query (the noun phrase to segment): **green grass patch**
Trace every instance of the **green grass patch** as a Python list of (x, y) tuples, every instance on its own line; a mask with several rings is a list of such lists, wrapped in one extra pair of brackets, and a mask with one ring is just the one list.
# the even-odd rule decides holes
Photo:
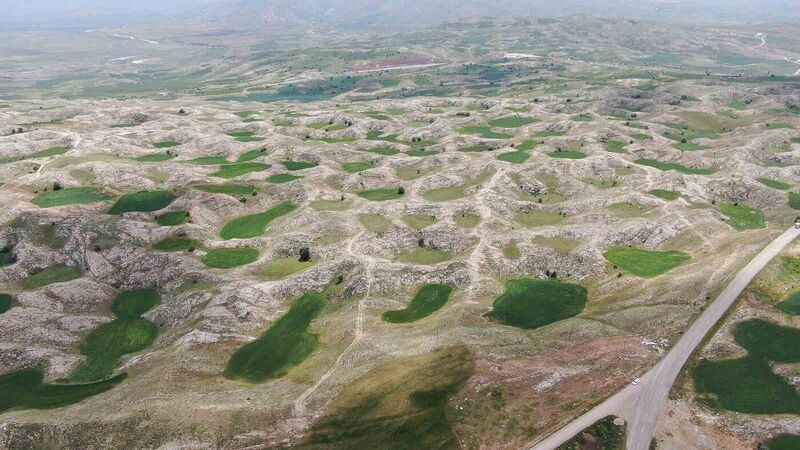
[(296, 255), (291, 257), (280, 258), (266, 262), (259, 270), (259, 273), (263, 276), (270, 279), (279, 279), (307, 269), (315, 265), (318, 262), (314, 260), (304, 261), (300, 261)]
[(460, 128), (458, 131), (463, 134), (470, 134), (477, 135), (485, 139), (509, 139), (513, 137), (513, 134), (494, 132), (491, 127), (485, 126), (472, 125)]
[(542, 246), (550, 248), (562, 254), (566, 255), (572, 252), (580, 243), (580, 241), (572, 239), (565, 238), (558, 236), (551, 237), (541, 236), (536, 236), (532, 239), (532, 243)]
[(209, 250), (207, 254), (202, 257), (202, 262), (210, 267), (226, 269), (241, 266), (255, 262), (258, 258), (259, 254), (258, 250), (244, 247), (242, 248), (221, 248)]
[(292, 161), (286, 160), (281, 162), (281, 163), (287, 170), (292, 171), (297, 171), (306, 169), (316, 167), (316, 164), (312, 162), (300, 161)]
[(357, 162), (343, 163), (341, 166), (343, 170), (349, 173), (355, 173), (364, 171), (373, 168), (372, 164), (366, 160), (361, 162)]
[(521, 143), (515, 146), (515, 149), (519, 151), (529, 151), (533, 149), (537, 146), (537, 142), (533, 140), (529, 139), (525, 140)]
[(173, 226), (182, 224), (188, 221), (189, 217), (189, 213), (186, 211), (173, 211), (161, 215), (157, 217), (157, 223), (162, 226)]
[(8, 311), (13, 307), (14, 303), (14, 298), (9, 294), (0, 294), (0, 315)]
[(737, 204), (729, 202), (725, 202), (718, 205), (719, 209), (728, 219), (727, 223), (733, 228), (738, 231), (742, 231), (752, 229), (759, 229), (765, 227), (765, 222), (763, 212), (759, 210), (743, 204)]
[(415, 322), (428, 316), (442, 308), (446, 303), (454, 288), (450, 285), (444, 284), (428, 284), (419, 289), (406, 308), (399, 310), (383, 312), (382, 319), (387, 322), (394, 323), (410, 323)]
[(55, 156), (64, 154), (68, 152), (72, 147), (66, 147), (60, 146), (62, 147), (52, 147), (42, 150), (35, 152), (28, 156), (28, 158), (39, 158)]
[(517, 259), (520, 255), (520, 251), (517, 243), (513, 241), (502, 247), (502, 252), (505, 257), (509, 259)]
[(490, 151), (493, 149), (487, 145), (483, 144), (479, 144), (475, 145), (466, 147), (458, 148), (458, 152), (459, 151), (466, 153), (478, 153), (483, 152)]
[(785, 313), (793, 315), (800, 315), (800, 290), (790, 293), (786, 298), (786, 299), (776, 304), (775, 307), (779, 310)]
[(408, 226), (417, 230), (420, 230), (432, 225), (436, 222), (435, 216), (428, 214), (407, 214), (402, 217), (402, 219)]
[(224, 194), (234, 196), (252, 195), (253, 192), (256, 192), (256, 188), (251, 185), (246, 185), (230, 183), (228, 184), (223, 184), (219, 185), (215, 184), (200, 184), (191, 186), (194, 188), (205, 192), (217, 194)]
[(800, 435), (781, 434), (765, 442), (766, 450), (796, 450), (800, 449)]
[(399, 150), (391, 147), (373, 147), (375, 148), (360, 149), (364, 151), (377, 154), (384, 156), (390, 156), (399, 153)]
[(220, 166), (218, 171), (210, 174), (210, 176), (228, 179), (238, 177), (245, 174), (253, 172), (263, 171), (269, 168), (269, 164), (254, 162), (246, 162), (242, 163), (233, 163)]
[(506, 281), (505, 292), (494, 301), (491, 314), (493, 318), (503, 324), (525, 329), (533, 329), (576, 316), (582, 312), (585, 306), (588, 294), (586, 289), (578, 285), (551, 280), (544, 280), (525, 278)]
[(363, 226), (369, 231), (376, 234), (382, 234), (386, 232), (391, 224), (390, 220), (378, 214), (368, 214), (359, 214), (358, 217), (359, 222)]
[(440, 153), (438, 150), (415, 149), (413, 149), (406, 152), (405, 151), (405, 155), (415, 157), (422, 157), (431, 156)]
[(308, 292), (294, 302), (289, 311), (271, 325), (266, 332), (257, 339), (244, 345), (236, 350), (227, 364), (224, 373), (226, 378), (256, 383), (284, 376), (291, 368), (299, 364), (309, 356), (318, 345), (318, 336), (310, 333), (309, 328), (311, 321), (320, 314), (326, 303), (323, 295), (317, 292)]
[(559, 137), (564, 136), (568, 133), (565, 131), (550, 131), (544, 130), (546, 131), (538, 131), (533, 133), (534, 138), (535, 137), (541, 138), (554, 137)]
[(244, 239), (260, 236), (264, 233), (268, 224), (274, 220), (295, 210), (298, 206), (293, 203), (282, 203), (263, 213), (251, 214), (235, 218), (227, 222), (220, 231), (220, 236), (225, 240), (237, 238)]
[(632, 133), (634, 134), (630, 134), (630, 137), (636, 140), (641, 141), (646, 140), (650, 140), (651, 138), (652, 137), (648, 134), (642, 133)]
[(660, 189), (655, 189), (648, 191), (648, 193), (657, 197), (670, 201), (675, 200), (681, 196), (680, 192), (668, 190)]
[(593, 121), (593, 118), (591, 114), (585, 113), (583, 114), (575, 115), (570, 117), (571, 121), (582, 122), (589, 122)]
[(480, 215), (469, 212), (456, 212), (453, 216), (453, 220), (460, 228), (470, 229), (474, 228), (480, 224), (481, 220)]
[(516, 164), (522, 164), (528, 160), (530, 156), (527, 152), (523, 151), (515, 151), (503, 153), (497, 156), (497, 159), (506, 162)]
[(251, 161), (259, 157), (267, 155), (265, 149), (255, 149), (253, 150), (249, 150), (237, 156), (237, 162), (246, 162)]
[(167, 252), (186, 252), (194, 249), (198, 249), (202, 248), (202, 244), (195, 240), (188, 238), (175, 236), (164, 239), (154, 244), (153, 248), (158, 251)]
[(791, 208), (796, 210), (800, 210), (800, 193), (799, 193), (792, 192), (788, 194), (788, 204)]
[(750, 414), (800, 414), (800, 396), (794, 386), (772, 371), (767, 361), (753, 356), (747, 356), (737, 359), (711, 361), (703, 360), (692, 371), (695, 389), (699, 401), (715, 408), (735, 411)]
[(630, 218), (641, 217), (645, 215), (647, 211), (647, 209), (637, 203), (627, 202), (619, 202), (610, 205), (606, 208), (615, 216), (621, 218)]
[(144, 155), (134, 158), (136, 161), (143, 162), (161, 162), (173, 159), (175, 155), (164, 153), (153, 153)]
[(680, 143), (681, 142), (672, 144), (673, 148), (683, 151), (700, 151), (709, 149), (710, 147), (693, 143), (692, 142)]
[(562, 151), (558, 151), (548, 152), (548, 156), (555, 158), (572, 159), (582, 159), (588, 156), (584, 153), (579, 151), (567, 150)]
[(464, 186), (451, 186), (449, 187), (435, 188), (422, 193), (422, 197), (426, 200), (432, 202), (440, 202), (449, 201), (464, 197), (466, 194)]
[(685, 263), (691, 259), (691, 256), (683, 252), (677, 251), (653, 251), (630, 247), (616, 246), (611, 248), (604, 253), (604, 257), (613, 264), (638, 276), (645, 277), (654, 277), (667, 272), (680, 265)]
[(736, 343), (747, 350), (749, 354), (755, 357), (781, 363), (795, 363), (800, 362), (800, 329), (792, 327), (781, 326), (761, 319), (750, 319), (737, 324), (733, 332)]
[(45, 286), (50, 284), (70, 281), (82, 277), (83, 273), (79, 268), (65, 265), (56, 265), (39, 270), (36, 270), (29, 274), (28, 277), (21, 282), (21, 286), (25, 289), (33, 289)]
[(787, 190), (791, 188), (792, 184), (764, 177), (760, 177), (755, 180), (769, 187), (776, 189), (783, 190)]
[(229, 164), (228, 160), (224, 157), (220, 156), (206, 156), (204, 157), (200, 157), (190, 160), (180, 161), (188, 164), (201, 165), (220, 165)]
[(96, 328), (85, 337), (80, 345), (81, 352), (86, 358), (70, 376), (68, 380), (74, 382), (88, 382), (101, 380), (111, 375), (122, 356), (139, 351), (151, 345), (158, 334), (158, 326), (154, 323), (139, 317), (159, 303), (159, 295), (154, 289), (145, 289), (122, 292), (116, 297), (111, 306), (111, 310), (117, 318)]
[(12, 251), (12, 247), (5, 247), (0, 249), (0, 267), (4, 267), (12, 264), (16, 261)]
[(675, 171), (686, 174), (699, 175), (710, 175), (716, 172), (717, 168), (689, 168), (677, 163), (664, 162), (652, 159), (641, 158), (634, 161), (636, 163), (641, 165), (653, 167), (663, 171)]
[(611, 140), (606, 142), (605, 143), (606, 150), (611, 152), (620, 153), (626, 153), (625, 147), (627, 144), (623, 142)]
[(258, 136), (256, 136), (254, 132), (250, 131), (235, 131), (227, 133), (227, 135), (234, 138), (240, 142), (254, 142), (263, 141), (265, 138)]
[(405, 195), (397, 188), (378, 188), (374, 189), (371, 189), (358, 192), (357, 195), (368, 200), (373, 201), (384, 201), (397, 199)]
[(70, 384), (62, 383), (44, 383), (44, 370), (37, 368), (31, 368), (0, 375), (0, 392), (5, 393), (0, 398), (0, 412), (12, 409), (49, 409), (61, 407), (73, 404), (111, 389), (125, 379), (126, 373), (109, 379), (93, 383)]
[(453, 255), (448, 251), (433, 249), (420, 249), (398, 255), (396, 259), (401, 262), (417, 264), (430, 265), (437, 264), (452, 259)]
[(175, 198), (170, 192), (160, 190), (154, 191), (142, 191), (135, 193), (126, 194), (120, 197), (114, 205), (109, 209), (109, 214), (117, 215), (128, 212), (150, 212), (159, 210), (164, 208), (173, 202)]
[(163, 149), (164, 148), (170, 148), (182, 145), (180, 142), (172, 141), (159, 141), (161, 142), (157, 142), (153, 143), (153, 146), (157, 148)]
[(532, 118), (526, 117), (508, 117), (500, 118), (490, 121), (490, 127), (507, 128), (516, 128), (528, 125), (537, 122), (537, 120)]
[(350, 208), (351, 204), (348, 202), (340, 200), (326, 200), (315, 200), (310, 202), (309, 205), (312, 209), (320, 211), (344, 211)]
[(547, 211), (541, 210), (530, 210), (528, 211), (520, 212), (515, 216), (515, 220), (522, 225), (529, 227), (547, 226), (554, 225), (561, 223), (564, 219), (561, 215)]
[(281, 174), (276, 174), (269, 176), (266, 180), (267, 182), (275, 184), (281, 184), (293, 181), (304, 177), (286, 173), (279, 173)]
[(107, 200), (112, 197), (100, 193), (93, 187), (80, 187), (78, 188), (68, 188), (41, 193), (32, 200), (33, 203), (41, 208), (47, 208), (68, 205), (93, 203)]

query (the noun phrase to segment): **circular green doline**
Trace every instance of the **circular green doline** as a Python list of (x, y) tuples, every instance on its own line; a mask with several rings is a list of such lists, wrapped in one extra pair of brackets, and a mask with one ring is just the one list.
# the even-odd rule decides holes
[(211, 250), (202, 258), (203, 263), (211, 267), (218, 268), (231, 268), (252, 263), (258, 259), (259, 253), (257, 250), (250, 248), (220, 248)]
[(501, 323), (512, 326), (525, 329), (534, 329), (578, 315), (582, 312), (587, 301), (588, 294), (585, 288), (578, 285), (551, 280), (525, 279), (517, 279), (506, 282), (506, 291), (494, 301), (492, 316)]

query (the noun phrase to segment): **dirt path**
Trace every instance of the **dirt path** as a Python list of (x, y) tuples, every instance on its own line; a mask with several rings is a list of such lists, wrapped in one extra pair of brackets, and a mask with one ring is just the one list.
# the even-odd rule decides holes
[(791, 242), (800, 235), (800, 230), (792, 227), (771, 242), (747, 264), (693, 323), (667, 355), (642, 377), (638, 385), (629, 385), (586, 413), (580, 416), (550, 436), (535, 444), (527, 447), (532, 450), (550, 450), (557, 447), (597, 421), (609, 415), (616, 415), (624, 418), (628, 423), (626, 450), (648, 450), (655, 430), (659, 414), (668, 399), (669, 391), (683, 366), (708, 332), (720, 320), (750, 282), (761, 270)]
[[(301, 417), (306, 416), (305, 404), (308, 398), (329, 378), (338, 370), (342, 367), (347, 357), (361, 340), (364, 335), (364, 328), (363, 330), (365, 303), (371, 294), (372, 282), (372, 272), (374, 265), (374, 260), (370, 258), (365, 258), (366, 260), (364, 276), (367, 281), (367, 288), (362, 300), (358, 303), (356, 321), (353, 340), (350, 344), (339, 356), (331, 368), (312, 386), (299, 396), (294, 405), (294, 417)], [(353, 246), (365, 232), (363, 231), (350, 240), (347, 246), (346, 251), (349, 256), (355, 259), (362, 259), (353, 252)]]

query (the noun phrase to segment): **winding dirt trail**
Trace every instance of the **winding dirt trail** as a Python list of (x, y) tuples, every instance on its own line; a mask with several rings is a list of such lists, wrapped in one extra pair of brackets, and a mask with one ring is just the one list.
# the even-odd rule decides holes
[[(372, 284), (372, 272), (374, 265), (374, 260), (371, 258), (362, 258), (366, 260), (364, 275), (367, 281), (367, 288), (365, 294), (358, 304), (357, 311), (356, 322), (354, 332), (354, 338), (347, 348), (341, 353), (331, 368), (312, 386), (300, 395), (295, 402), (294, 407), (294, 417), (303, 417), (306, 413), (305, 405), (308, 398), (338, 370), (342, 367), (347, 357), (358, 344), (365, 334), (363, 328), (365, 316), (364, 311), (366, 306), (365, 303), (371, 294)], [(347, 255), (355, 259), (360, 260), (363, 259), (353, 251), (353, 246), (365, 232), (362, 231), (354, 238), (349, 241), (346, 249)]]

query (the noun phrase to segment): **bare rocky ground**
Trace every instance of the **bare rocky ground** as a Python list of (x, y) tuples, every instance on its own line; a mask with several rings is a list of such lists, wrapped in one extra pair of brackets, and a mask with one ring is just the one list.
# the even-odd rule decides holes
[[(730, 84), (690, 80), (659, 84), (652, 92), (635, 89), (647, 79), (622, 79), (583, 93), (579, 102), (543, 92), (485, 99), (421, 97), (350, 102), (346, 96), (319, 102), (249, 103), (219, 102), (188, 96), (179, 100), (28, 100), (0, 109), (0, 131), (24, 122), (60, 120), (55, 124), (27, 125), (24, 133), (0, 137), (0, 157), (18, 157), (56, 146), (70, 147), (63, 155), (13, 161), (0, 165), (0, 246), (13, 247), (16, 263), (0, 269), (0, 289), (16, 296), (18, 305), (0, 317), (0, 366), (3, 372), (45, 365), (49, 381), (68, 375), (81, 361), (78, 342), (93, 328), (114, 318), (107, 309), (117, 290), (157, 287), (163, 302), (144, 316), (161, 327), (157, 341), (144, 351), (124, 357), (120, 369), (130, 373), (123, 385), (71, 406), (52, 410), (11, 410), (0, 416), (0, 445), (14, 449), (44, 445), (78, 448), (275, 448), (294, 445), (346, 385), (384, 362), (464, 343), (475, 353), (475, 369), (465, 388), (449, 400), (448, 416), (464, 448), (513, 448), (558, 426), (648, 369), (730, 276), (793, 218), (785, 192), (756, 182), (760, 176), (797, 184), (800, 159), (800, 116), (777, 115), (796, 94), (791, 87)], [(258, 336), (304, 292), (323, 289), (340, 274), (345, 282), (312, 328), (322, 343), (311, 356), (280, 379), (250, 386), (221, 376), (232, 351)], [(524, 276), (543, 278), (552, 273), (589, 289), (589, 302), (581, 315), (531, 331), (500, 325), (486, 317), (507, 279)], [(686, 399), (674, 402), (658, 439), (668, 448), (706, 447), (736, 448), (753, 440), (755, 426), (791, 430), (796, 418), (752, 419), (706, 411)], [(179, 196), (167, 209), (151, 213), (106, 214), (112, 201), (41, 209), (30, 201), (57, 182), (63, 188), (93, 185), (111, 197), (141, 190), (167, 189)], [(609, 265), (602, 253), (614, 245), (682, 250), (693, 260), (658, 278), (640, 278)], [(261, 251), (258, 262), (229, 270), (208, 268), (200, 260), (203, 253), (160, 253), (151, 245), (179, 233), (202, 242), (206, 249), (247, 245)], [(680, 151), (663, 134), (672, 130), (663, 123), (685, 123), (685, 110), (745, 118), (717, 139), (695, 139), (709, 150)], [(442, 310), (412, 325), (394, 325), (381, 321), (383, 311), (402, 308), (421, 284), (450, 283), (458, 289)], [(222, 241), (218, 231), (230, 217), (260, 212), (287, 200), (301, 205), (295, 212), (270, 224), (263, 237)], [(187, 163), (197, 157), (220, 156), (234, 162), (244, 151), (266, 149), (255, 161), (271, 167), (226, 180), (213, 176), (219, 166)], [(31, 271), (61, 263), (82, 268), (86, 275), (79, 279), (26, 291), (19, 284)], [(269, 260), (295, 255), (307, 245), (317, 265), (276, 281), (260, 275), (259, 268)], [(729, 200), (764, 211), (766, 228), (740, 232), (732, 229), (717, 206)], [(514, 137), (495, 140), (458, 132), (462, 127), (516, 114), (541, 120), (520, 128), (496, 129)], [(396, 136), (395, 141), (432, 140), (430, 156), (382, 155), (362, 150), (386, 145), (407, 152), (406, 144), (365, 139), (370, 130)], [(235, 196), (203, 192), (192, 185), (226, 182), (256, 186), (256, 195)], [(295, 172), (303, 178), (282, 185), (264, 182), (269, 175), (284, 173), (283, 160), (314, 162), (317, 166)], [(452, 259), (431, 265), (402, 262), (399, 256), (422, 248), (450, 252)], [(638, 164), (640, 157), (679, 163), (687, 167), (718, 169), (711, 175), (691, 175)], [(510, 164), (496, 158), (529, 138), (538, 143), (524, 164)], [(386, 202), (369, 201), (355, 194), (360, 190), (403, 186), (405, 196)], [(561, 214), (559, 223), (531, 226), (516, 219), (527, 210)], [(156, 215), (179, 210), (189, 211), (192, 222), (174, 227), (158, 226)], [(383, 233), (370, 232), (359, 220), (360, 214), (380, 214), (391, 222)], [(402, 221), (407, 214), (433, 215), (437, 222), (419, 231)], [(636, 129), (610, 117), (622, 108), (639, 109)], [(463, 195), (431, 202), (431, 190), (462, 186)], [(727, 106), (733, 99), (756, 99), (750, 111), (732, 112)], [(163, 162), (141, 162), (132, 158), (169, 151), (177, 157)], [(581, 150), (587, 158), (564, 159), (547, 156), (558, 149)], [(367, 161), (374, 167), (359, 173), (347, 173), (341, 163)], [(265, 140), (243, 143), (226, 134), (246, 130)], [(654, 189), (674, 190), (682, 195), (672, 202), (647, 193)], [(466, 212), (481, 217), (477, 225), (465, 228), (457, 219)], [(606, 140), (624, 141), (626, 154), (606, 151)], [(333, 132), (307, 126), (317, 123), (351, 124)], [(493, 151), (466, 153), (459, 148), (486, 143)], [(364, 112), (403, 110), (381, 121)], [(786, 122), (790, 127), (764, 132), (764, 122)], [(245, 122), (235, 112), (256, 111), (257, 120)], [(162, 140), (182, 143), (170, 149), (153, 148)], [(537, 137), (539, 131), (565, 131), (565, 136)], [(571, 119), (580, 113), (592, 114), (590, 123)], [(736, 432), (718, 432), (720, 422)], [(529, 110), (513, 114), (508, 107), (523, 107)], [(503, 251), (514, 242), (519, 254)], [(672, 102), (683, 95), (698, 101)]]

